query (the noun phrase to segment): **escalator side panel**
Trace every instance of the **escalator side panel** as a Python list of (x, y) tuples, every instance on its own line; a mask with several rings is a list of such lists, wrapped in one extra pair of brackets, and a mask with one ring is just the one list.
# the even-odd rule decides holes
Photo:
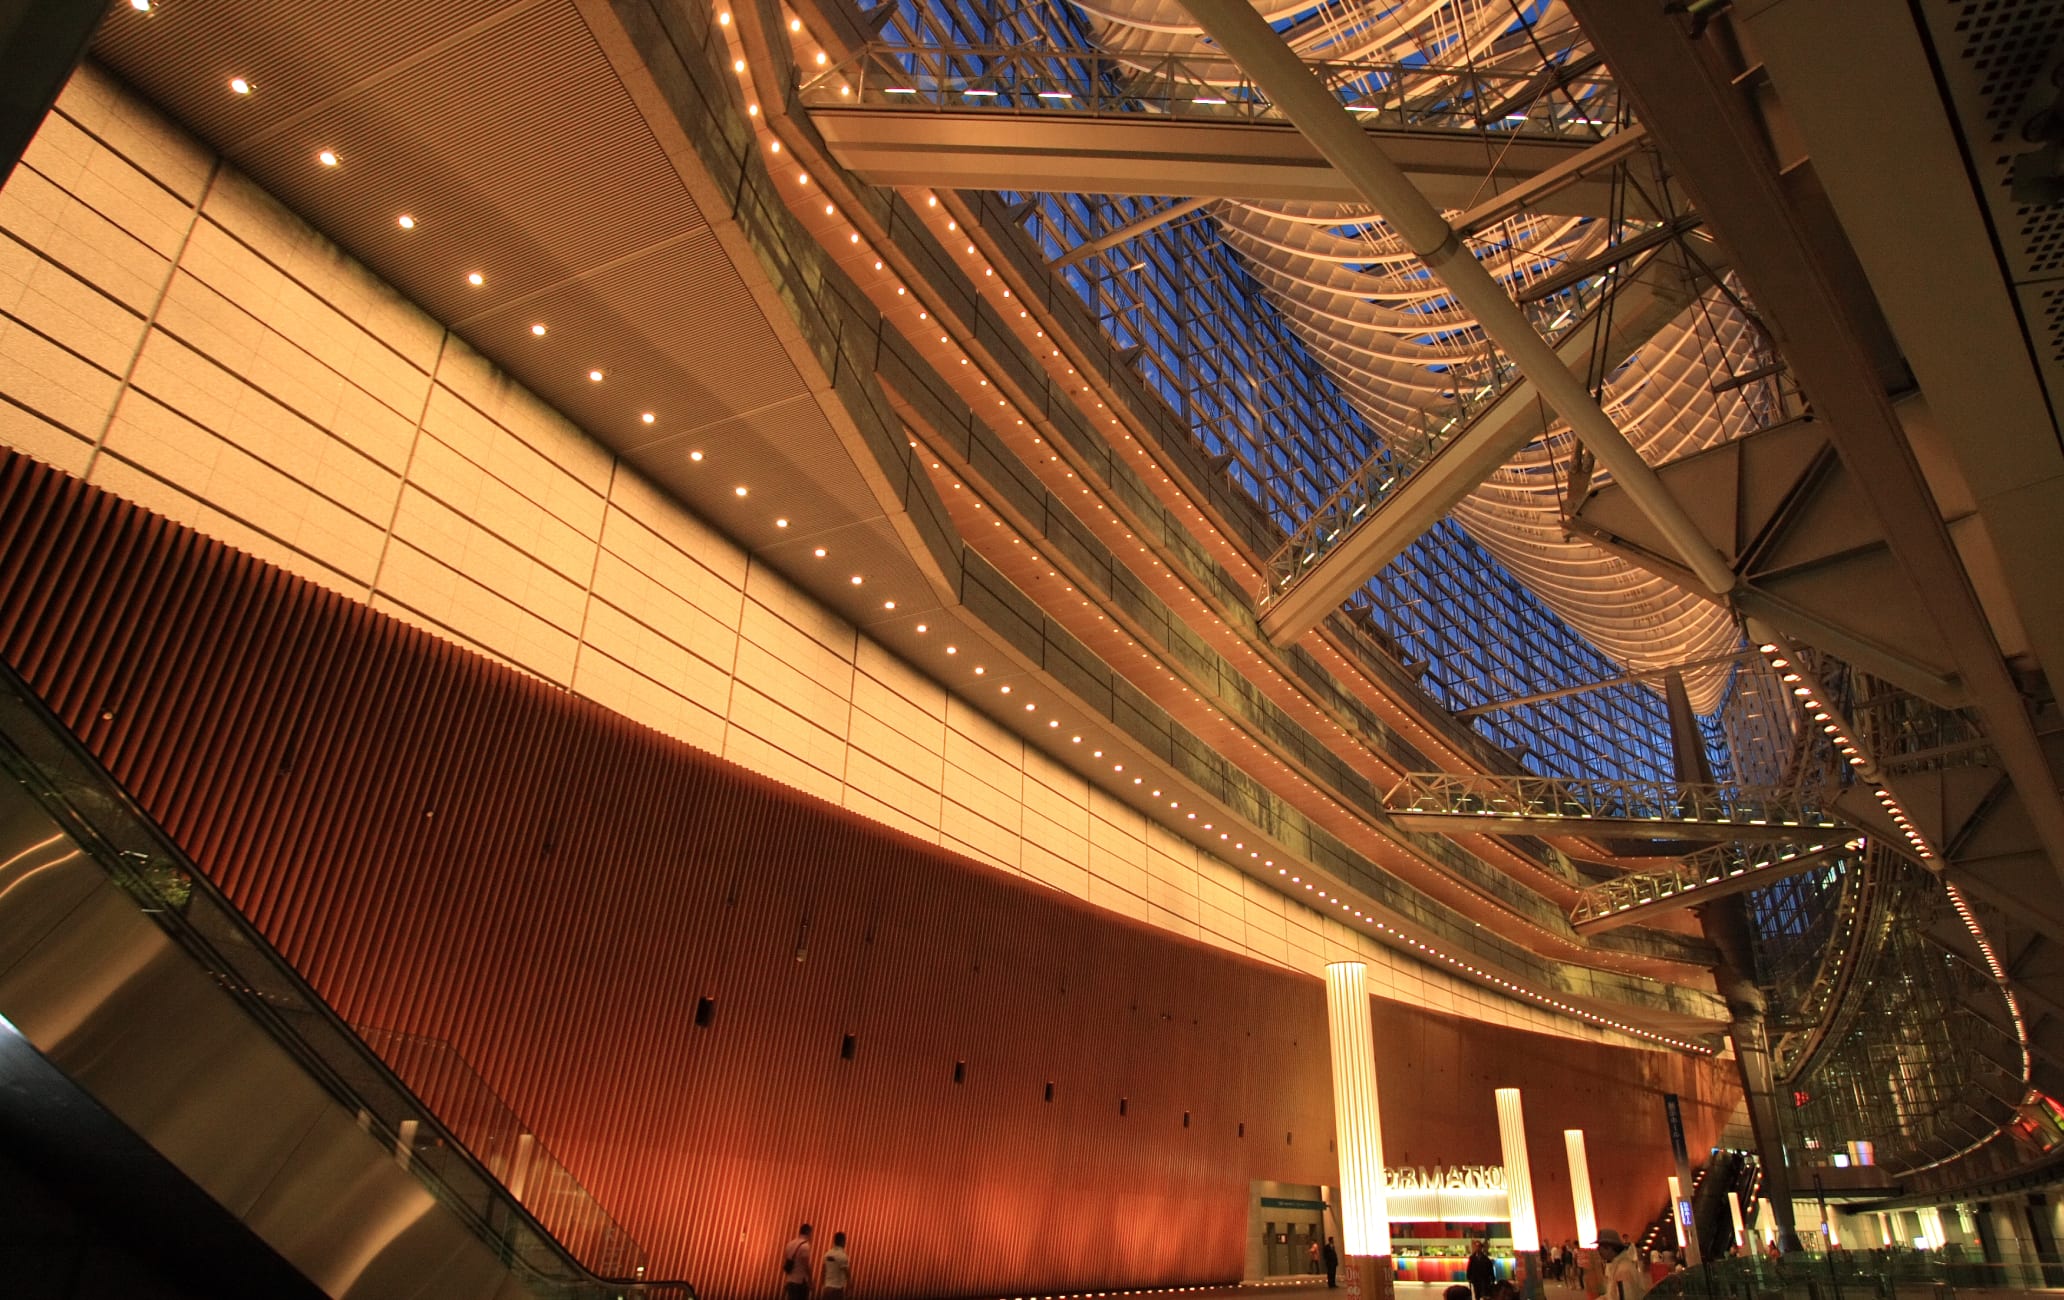
[(37, 868), (12, 880), (0, 874), (0, 1012), (48, 1061), (335, 1300), (471, 1300), (526, 1294), (487, 1247), (266, 1032), (83, 853), (51, 855), (47, 846), (62, 833), (17, 783), (0, 779), (0, 862)]

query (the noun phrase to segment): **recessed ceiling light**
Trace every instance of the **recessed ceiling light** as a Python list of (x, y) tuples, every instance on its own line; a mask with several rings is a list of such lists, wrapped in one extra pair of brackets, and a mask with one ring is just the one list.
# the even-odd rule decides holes
[(892, 600), (884, 601), (884, 609), (893, 611), (896, 607), (896, 602)]
[(733, 17), (729, 11), (722, 11), (718, 17), (719, 26), (729, 26)]
[(545, 335), (547, 331), (547, 327), (542, 323), (534, 323), (530, 328), (530, 332), (535, 336), (541, 337)]
[(828, 61), (828, 55), (823, 51), (819, 51), (815, 56), (815, 63), (820, 67), (826, 65)]
[(415, 228), (416, 224), (416, 220), (412, 215), (404, 213), (397, 216), (397, 225), (404, 230), (411, 230)]
[(789, 30), (793, 33), (800, 33), (802, 30), (802, 24), (799, 18), (791, 18), (789, 25)]
[(332, 167), (337, 166), (339, 162), (339, 157), (333, 150), (325, 149), (318, 152), (318, 158), (322, 165)]
[(655, 413), (647, 411), (641, 414), (641, 421), (648, 425), (653, 424), (656, 418)]
[(860, 575), (852, 575), (850, 579), (851, 584), (857, 586), (863, 584), (863, 577)]
[(786, 528), (790, 522), (786, 518), (777, 518), (775, 522), (777, 528)]
[(757, 117), (759, 113), (759, 107), (756, 103), (748, 105), (748, 117)]
[(602, 371), (598, 369), (591, 369), (588, 373), (589, 381), (598, 383), (601, 382), (604, 376)]
[(949, 645), (946, 650), (946, 653), (950, 655), (957, 655), (957, 646)]
[(231, 78), (228, 85), (236, 95), (248, 95), (252, 88), (247, 79), (240, 76)]
[(822, 547), (814, 548), (814, 554), (816, 558), (824, 558), (827, 554), (826, 549)]
[(484, 278), (482, 274), (476, 271), (468, 274), (466, 278), (468, 283), (475, 287), (481, 287), (484, 283)]
[(920, 633), (926, 633), (928, 630), (928, 625), (920, 623), (916, 627), (916, 631)]
[(734, 62), (734, 72), (742, 74), (745, 70), (745, 60), (737, 58)]
[(138, 12), (147, 13), (151, 11), (152, 7), (152, 0), (130, 0), (130, 4), (132, 9)]
[(748, 488), (744, 485), (739, 485), (734, 488), (734, 493), (736, 497), (745, 498), (748, 494)]

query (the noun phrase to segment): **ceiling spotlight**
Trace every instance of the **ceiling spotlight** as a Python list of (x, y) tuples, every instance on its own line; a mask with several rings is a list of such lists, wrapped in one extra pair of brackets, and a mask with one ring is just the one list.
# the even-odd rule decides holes
[(790, 522), (785, 518), (777, 518), (775, 522), (777, 528), (787, 528)]
[(800, 33), (802, 30), (802, 24), (799, 18), (791, 18), (789, 25), (789, 30), (793, 33)]
[(240, 76), (231, 78), (229, 85), (233, 92), (238, 95), (248, 95), (252, 88), (247, 79)]
[(860, 575), (852, 575), (850, 579), (851, 584), (857, 586), (863, 584), (863, 577)]
[(896, 602), (892, 600), (884, 601), (884, 609), (892, 611), (896, 608)]
[(484, 278), (482, 274), (476, 271), (468, 274), (466, 278), (468, 283), (475, 287), (481, 287), (484, 283)]
[(654, 424), (656, 417), (654, 412), (643, 412), (640, 418), (643, 423), (649, 425)]
[(704, 458), (704, 454), (699, 450), (690, 452), (690, 461), (700, 463)]
[(819, 547), (813, 551), (816, 558), (825, 558), (827, 553), (825, 548)]
[(416, 224), (416, 220), (412, 215), (404, 213), (397, 216), (397, 225), (404, 230), (411, 230), (415, 228)]
[(333, 167), (338, 165), (339, 157), (333, 150), (325, 149), (318, 153), (319, 162), (324, 166)]
[(600, 383), (604, 377), (602, 371), (598, 369), (591, 369), (588, 373), (588, 377), (591, 382)]
[(734, 495), (742, 499), (748, 495), (748, 488), (744, 485), (739, 485), (734, 488)]
[(130, 0), (130, 5), (132, 9), (138, 12), (147, 13), (151, 11), (152, 7), (152, 0)]
[(530, 328), (530, 332), (535, 336), (541, 337), (545, 335), (547, 331), (547, 327), (542, 323), (535, 323)]

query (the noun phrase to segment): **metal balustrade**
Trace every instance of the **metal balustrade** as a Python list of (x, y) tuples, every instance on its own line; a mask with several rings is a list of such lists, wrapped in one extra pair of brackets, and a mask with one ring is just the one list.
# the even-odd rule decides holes
[(1709, 784), (1503, 775), (1435, 773), (1406, 775), (1386, 796), (1385, 805), (1398, 825), (1456, 833), (1458, 822), (1470, 822), (1481, 832), (1535, 834), (1566, 832), (1668, 839), (1795, 840), (1815, 832), (1831, 832), (1844, 828), (1830, 807), (1807, 795), (1784, 790)]
[[(1227, 57), (1191, 52), (1110, 52), (1039, 45), (967, 44), (923, 45), (875, 40), (819, 71), (798, 89), (798, 101), (805, 109), (859, 107), (913, 111), (984, 111), (1078, 116), (1171, 117), (1189, 120), (1289, 124), (1283, 112)], [(1590, 71), (1552, 95), (1540, 93), (1541, 67), (1532, 60), (1505, 70), (1382, 61), (1312, 62), (1306, 64), (1368, 127), (1596, 141), (1617, 125), (1619, 97), (1608, 75)]]
[(1764, 886), (1794, 874), (1827, 864), (1844, 852), (1861, 849), (1866, 841), (1859, 837), (1847, 841), (1719, 845), (1686, 856), (1671, 867), (1633, 873), (1590, 885), (1581, 891), (1570, 913), (1571, 925), (1581, 934), (1592, 934), (1646, 920), (1658, 912), (1675, 910)]

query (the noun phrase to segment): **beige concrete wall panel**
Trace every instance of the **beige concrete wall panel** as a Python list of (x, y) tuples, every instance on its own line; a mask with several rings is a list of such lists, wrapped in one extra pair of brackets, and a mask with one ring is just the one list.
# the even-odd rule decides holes
[[(353, 423), (341, 436), (240, 377), (253, 372), (275, 379), (280, 373), (266, 368), (229, 368), (167, 333), (153, 332), (138, 358), (131, 381), (133, 395), (144, 395), (173, 410), (260, 461), (365, 520), (383, 525), (392, 512), (400, 481), (395, 473), (363, 450), (360, 435), (374, 426)], [(384, 420), (388, 436), (406, 435), (389, 414)], [(207, 293), (215, 306), (232, 313), (234, 309)]]
[(912, 706), (922, 710), (934, 723), (943, 724), (946, 716), (947, 693), (941, 686), (896, 657), (878, 643), (862, 637), (858, 642), (855, 663), (856, 668)]
[(723, 757), (748, 769), (829, 802), (839, 802), (844, 788), (839, 778), (828, 774), (780, 746), (770, 743), (743, 726), (735, 725), (726, 730)]
[(168, 261), (85, 208), (25, 165), (17, 168), (0, 194), (0, 228), (13, 238), (0, 241), (0, 309), (82, 354), (105, 369), (120, 373), (134, 354), (148, 313), (168, 274)]
[(21, 160), (113, 225), (167, 258), (175, 257), (192, 221), (193, 201), (171, 192), (119, 154), (101, 144), (62, 114), (51, 114), (25, 150)]
[(436, 366), (445, 331), (436, 320), (327, 239), (298, 221), (279, 201), (237, 170), (224, 168), (209, 191), (201, 210), (206, 221), (332, 309), (364, 336), (368, 356), (384, 353), (426, 376)]
[(465, 367), (446, 356), (422, 419), (424, 428), (527, 504), (505, 535), (522, 545), (530, 540), (527, 529), (539, 528), (535, 542), (550, 549), (564, 545), (544, 524), (548, 519), (588, 542), (599, 539), (607, 502), (606, 475), (598, 488), (587, 481), (587, 476), (561, 465), (485, 413), (447, 380)]
[(451, 509), (486, 526), (504, 541), (550, 566), (563, 577), (585, 584), (592, 574), (598, 539), (540, 504), (534, 497), (497, 475), (447, 440), (450, 435), (472, 444), (473, 440), (455, 429), (453, 420), (437, 416), (440, 400), (449, 404), (444, 413), (462, 422), (466, 417), (455, 413), (470, 410), (440, 391), (432, 397), (430, 417), (414, 452), (409, 475), (411, 485), (432, 496)]
[[(252, 351), (247, 361), (222, 358), (224, 365), (240, 364), (282, 400), (321, 422), (331, 422), (345, 388), (355, 388), (387, 409), (393, 420), (414, 425), (429, 384), (428, 370), (380, 341), (362, 321), (328, 299), (328, 291), (350, 280), (343, 262), (318, 294), (207, 220), (198, 223), (181, 259), (180, 270), (217, 293), (220, 301), (210, 303), (189, 293), (180, 298), (184, 328), (210, 326), (226, 349), (234, 338)], [(161, 314), (161, 324), (169, 330), (183, 328)], [(397, 469), (401, 459), (391, 452), (382, 458)]]
[(728, 710), (732, 678), (727, 668), (711, 664), (624, 611), (602, 600), (591, 602), (583, 635), (583, 663), (589, 650), (601, 653), (655, 683), (662, 689), (721, 720)]
[(9, 399), (55, 424), (89, 438), (97, 437), (121, 385), (117, 378), (13, 320), (0, 317), (0, 374), (5, 374)]
[[(706, 605), (712, 613), (737, 621), (736, 597), (742, 597), (747, 577), (747, 556), (743, 550), (690, 513), (639, 474), (625, 470), (617, 474), (611, 489), (611, 502), (624, 522), (650, 534), (653, 538), (701, 566), (735, 593), (724, 606)], [(640, 543), (626, 541), (620, 550), (629, 558)], [(605, 544), (616, 545), (613, 539), (605, 534)]]
[(15, 449), (75, 476), (84, 476), (94, 446), (91, 441), (10, 403), (0, 402), (0, 444)]
[[(721, 713), (737, 650), (736, 624), (719, 620), (606, 549), (598, 558), (589, 594), (597, 610), (609, 606), (611, 612), (639, 624), (644, 634), (665, 642), (696, 663), (673, 665), (670, 651), (665, 651), (668, 671), (679, 672), (696, 686), (686, 694)], [(596, 641), (599, 636), (592, 611), (586, 639)], [(702, 676), (706, 671), (717, 675), (713, 679)], [(661, 673), (653, 672), (661, 680), (669, 680)], [(640, 671), (651, 671), (639, 662)]]
[(752, 626), (740, 640), (733, 672), (737, 685), (751, 687), (811, 720), (814, 726), (846, 742), (850, 721), (851, 666), (771, 617)]
[[(138, 389), (129, 393), (108, 429), (103, 449), (192, 496), (237, 517), (250, 528), (349, 577), (361, 591), (371, 580), (382, 545), (382, 526), (337, 501), (328, 489), (340, 486), (337, 475), (327, 472), (326, 459), (350, 454), (315, 431), (306, 442), (329, 445), (294, 445), (290, 437), (274, 442), (264, 421), (227, 420), (214, 426), (197, 423)], [(216, 435), (214, 427), (240, 428), (272, 453), (284, 452), (292, 472)]]
[(1146, 895), (1149, 903), (1176, 916), (1193, 927), (1200, 921), (1201, 911), (1197, 897), (1178, 883), (1169, 881), (1150, 874), (1147, 880)]
[(856, 747), (849, 752), (845, 768), (848, 799), (846, 806), (853, 807), (850, 796), (858, 793), (897, 811), (896, 825), (899, 829), (926, 835), (935, 843), (940, 829), (943, 802), (941, 792)]
[(766, 744), (780, 749), (828, 778), (832, 785), (813, 788), (812, 792), (833, 802), (838, 801), (847, 749), (844, 736), (825, 729), (813, 718), (737, 679), (733, 683), (729, 716), (731, 729), (727, 736), (727, 748), (742, 729)]
[(1090, 879), (1088, 900), (1093, 904), (1118, 914), (1142, 921), (1149, 921), (1149, 909), (1145, 898), (1093, 874)]
[(969, 805), (956, 796), (949, 767), (947, 796), (941, 806), (941, 830), (943, 834), (972, 847), (983, 859), (1015, 871), (1021, 870), (1023, 839), (1015, 823), (1004, 825), (993, 818), (994, 806)]
[[(616, 458), (606, 448), (455, 336), (446, 342), (437, 373), (440, 383), (555, 471), (550, 480), (557, 486), (559, 478), (569, 478), (586, 490), (573, 494), (579, 506), (568, 505), (568, 520), (595, 507), (585, 503), (585, 493), (608, 497)], [(555, 497), (540, 497), (540, 503), (558, 509)], [(568, 491), (563, 484), (553, 490)]]
[(102, 456), (95, 461), (92, 482), (108, 491), (285, 570), (352, 599), (364, 599), (365, 582), (341, 572), (255, 528), (239, 518), (116, 457)]
[(991, 802), (1009, 800), (1014, 806), (1021, 801), (1024, 785), (1022, 770), (1014, 764), (997, 757), (959, 731), (948, 728), (946, 735), (944, 755), (949, 790), (964, 798), (985, 800)]
[[(935, 773), (943, 764), (946, 730), (943, 720), (912, 700), (896, 687), (882, 682), (866, 670), (854, 673), (852, 704), (857, 713), (864, 713), (873, 725), (926, 756), (926, 769)], [(863, 744), (867, 739), (856, 716), (852, 733), (856, 744)]]
[(742, 633), (753, 637), (768, 614), (850, 663), (857, 635), (855, 629), (830, 610), (817, 602), (763, 563), (749, 566), (743, 587), (748, 599), (743, 616)]
[(1021, 866), (1023, 874), (1059, 891), (1078, 898), (1088, 898), (1089, 874), (1079, 859), (1064, 857), (1049, 850), (1035, 842), (1028, 842), (1022, 847)]
[(992, 756), (1013, 767), (1022, 768), (1024, 746), (1022, 741), (965, 700), (957, 697), (948, 697), (946, 720), (951, 731), (984, 750)]
[(146, 104), (95, 63), (82, 64), (60, 94), (52, 118), (64, 118), (119, 155), (189, 206), (201, 201), (214, 160), (209, 151)]
[[(724, 628), (727, 636), (734, 636), (743, 614), (743, 564), (737, 565), (735, 582), (728, 556), (708, 550), (683, 550), (672, 540), (613, 502), (605, 520), (602, 544), (604, 553), (653, 587), (662, 590)], [(627, 471), (619, 476), (619, 496), (622, 482), (636, 477)], [(720, 567), (709, 567), (712, 560)]]
[(575, 637), (548, 623), (461, 572), (397, 539), (388, 545), (377, 583), (378, 590), (433, 622), (556, 684), (570, 684), (575, 648)]
[(607, 708), (633, 719), (661, 733), (711, 753), (722, 754), (726, 728), (725, 718), (625, 665), (597, 647), (592, 640), (584, 646), (576, 668), (573, 690)]
[(879, 799), (857, 787), (848, 784), (844, 792), (844, 807), (858, 815), (900, 831), (929, 844), (941, 844), (940, 833), (936, 826), (928, 826), (919, 818), (911, 816), (905, 809)]
[(1027, 807), (1023, 811), (1020, 823), (1020, 835), (1026, 843), (1041, 845), (1052, 853), (1073, 861), (1084, 861), (1089, 850), (1085, 836), (1071, 832), (1039, 812)]
[(487, 587), (544, 622), (568, 634), (579, 636), (588, 596), (582, 582), (573, 580), (501, 539), (478, 519), (458, 513), (411, 484), (405, 491), (394, 519), (392, 537), (444, 562), (478, 584)]

